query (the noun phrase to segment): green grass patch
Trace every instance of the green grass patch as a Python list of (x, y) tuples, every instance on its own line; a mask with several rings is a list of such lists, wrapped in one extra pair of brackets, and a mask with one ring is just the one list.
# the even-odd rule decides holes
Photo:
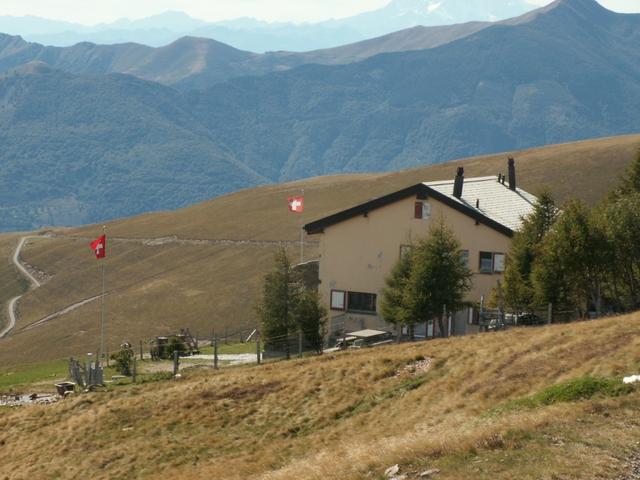
[(557, 403), (573, 402), (590, 399), (596, 397), (602, 398), (611, 397), (617, 397), (631, 393), (635, 389), (633, 386), (624, 384), (621, 379), (589, 376), (584, 376), (551, 386), (546, 388), (540, 392), (529, 397), (513, 400), (497, 408), (497, 412), (515, 410), (525, 408), (533, 408), (550, 405)]
[(47, 383), (53, 391), (55, 382), (67, 378), (68, 366), (68, 360), (57, 360), (57, 361), (28, 365), (0, 369), (0, 392), (7, 392), (21, 390), (36, 384)]

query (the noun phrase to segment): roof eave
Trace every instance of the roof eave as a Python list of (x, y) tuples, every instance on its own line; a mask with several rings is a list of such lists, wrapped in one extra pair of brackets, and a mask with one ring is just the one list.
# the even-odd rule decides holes
[(514, 233), (510, 228), (482, 214), (470, 207), (454, 200), (423, 183), (420, 183), (390, 194), (383, 196), (323, 218), (305, 225), (304, 228), (307, 234), (311, 235), (324, 233), (325, 228), (357, 216), (366, 214), (371, 211), (411, 196), (420, 194), (426, 197), (431, 197), (450, 207), (499, 232), (511, 238)]

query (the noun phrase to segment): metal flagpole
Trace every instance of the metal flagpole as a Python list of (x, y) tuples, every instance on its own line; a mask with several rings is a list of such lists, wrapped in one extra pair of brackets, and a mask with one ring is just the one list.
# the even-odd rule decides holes
[(106, 281), (106, 226), (103, 226), (103, 235), (105, 235), (105, 256), (102, 260), (102, 284), (101, 307), (101, 323), (100, 346), (100, 356), (99, 360), (101, 361), (104, 359), (105, 349), (104, 337), (105, 315), (105, 303)]
[[(300, 264), (304, 263), (304, 232), (302, 218), (301, 216), (299, 221), (300, 227)], [(304, 206), (304, 204), (304, 188), (302, 188), (301, 191), (302, 200)]]

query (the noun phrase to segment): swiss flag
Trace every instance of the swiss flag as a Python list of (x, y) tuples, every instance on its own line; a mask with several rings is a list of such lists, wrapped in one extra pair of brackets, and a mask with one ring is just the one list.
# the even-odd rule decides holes
[(288, 203), (289, 211), (296, 213), (302, 213), (304, 209), (304, 197), (300, 196), (296, 197), (289, 197), (288, 199)]
[(93, 249), (97, 259), (105, 258), (106, 254), (106, 235), (102, 235), (97, 239), (91, 243), (90, 242), (90, 247)]

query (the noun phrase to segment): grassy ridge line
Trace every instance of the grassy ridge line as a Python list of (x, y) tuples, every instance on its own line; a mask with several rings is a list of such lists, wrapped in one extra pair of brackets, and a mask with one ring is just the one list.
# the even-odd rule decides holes
[[(467, 177), (505, 172), (507, 153), (386, 174), (330, 176), (242, 191), (181, 210), (144, 215), (107, 223), (111, 250), (108, 260), (108, 289), (116, 292), (107, 303), (109, 347), (113, 351), (124, 339), (135, 342), (186, 327), (206, 338), (215, 329), (253, 326), (256, 320), (253, 305), (263, 276), (271, 264), (271, 249), (262, 245), (269, 241), (286, 241), (296, 244), (302, 224), (341, 209), (421, 181), (451, 178), (457, 165), (464, 164)], [(613, 186), (626, 165), (632, 161), (640, 147), (640, 136), (636, 135), (539, 148), (516, 153), (519, 185), (535, 193), (547, 185), (560, 200), (576, 196), (593, 203)], [(57, 229), (51, 233), (64, 238), (44, 238), (27, 244), (23, 256), (26, 261), (54, 277), (43, 287), (25, 296), (21, 303), (19, 329), (69, 305), (100, 292), (98, 265), (92, 257), (86, 239), (100, 235), (100, 226), (88, 226), (77, 229)], [(11, 365), (27, 361), (35, 355), (44, 360), (86, 353), (86, 349), (95, 349), (100, 305), (91, 304), (42, 326), (3, 342), (0, 352), (0, 361)], [(293, 216), (286, 208), (286, 197), (297, 193), (305, 188), (305, 213)], [(145, 245), (145, 239), (174, 238), (175, 242)], [(307, 258), (314, 258), (318, 251), (311, 244), (305, 249)], [(191, 238), (224, 244), (188, 244)], [(223, 243), (229, 240), (243, 242), (239, 245)], [(293, 246), (290, 252), (297, 259), (297, 249)], [(4, 269), (0, 274), (11, 276), (11, 271)], [(117, 237), (133, 240), (118, 242)]]
[[(110, 235), (130, 238), (165, 237), (244, 240), (298, 240), (300, 223), (307, 223), (339, 210), (420, 182), (451, 179), (458, 165), (464, 165), (466, 177), (506, 174), (508, 156), (515, 156), (517, 164), (518, 185), (534, 193), (548, 186), (561, 202), (571, 198), (578, 198), (593, 203), (607, 193), (624, 169), (640, 151), (640, 134), (541, 147), (517, 152), (508, 152), (389, 173), (334, 175), (244, 190), (176, 211), (154, 213), (108, 222)], [(286, 208), (286, 196), (299, 194), (301, 187), (305, 192), (305, 212), (299, 215), (291, 215)], [(73, 235), (92, 236), (97, 231), (95, 225), (77, 229), (61, 230)]]
[[(640, 370), (640, 314), (582, 323), (535, 328), (335, 354), (317, 358), (213, 372), (194, 372), (181, 382), (164, 382), (131, 387), (105, 394), (81, 396), (51, 407), (0, 412), (0, 441), (12, 454), (0, 457), (0, 469), (9, 480), (32, 478), (75, 478), (93, 465), (95, 478), (156, 478), (158, 470), (173, 478), (354, 480), (381, 477), (385, 468), (399, 462), (406, 473), (439, 467), (441, 479), (509, 480), (515, 478), (616, 478), (624, 470), (630, 447), (640, 440), (639, 391), (616, 397), (601, 395), (575, 402), (563, 400), (548, 406), (486, 415), (497, 405), (535, 395), (553, 385), (588, 376), (617, 378)], [(424, 357), (432, 360), (430, 369), (424, 374), (406, 368)]]

